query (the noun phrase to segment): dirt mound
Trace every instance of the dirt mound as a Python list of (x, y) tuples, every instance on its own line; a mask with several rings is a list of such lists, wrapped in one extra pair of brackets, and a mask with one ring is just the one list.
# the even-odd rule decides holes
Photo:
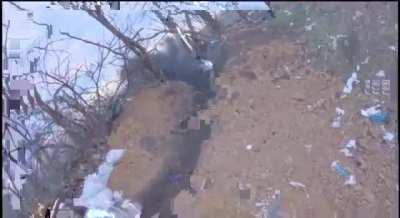
[(190, 88), (182, 83), (178, 82), (171, 82), (161, 87), (146, 88), (142, 90), (130, 99), (129, 103), (125, 106), (123, 112), (116, 122), (114, 130), (111, 134), (108, 142), (112, 149), (121, 148), (126, 149), (126, 152), (110, 178), (109, 185), (112, 190), (122, 190), (125, 195), (133, 199), (137, 200), (139, 192), (143, 191), (154, 178), (160, 173), (164, 160), (168, 153), (168, 145), (165, 138), (170, 135), (170, 131), (176, 128), (179, 123), (188, 113), (192, 97)]

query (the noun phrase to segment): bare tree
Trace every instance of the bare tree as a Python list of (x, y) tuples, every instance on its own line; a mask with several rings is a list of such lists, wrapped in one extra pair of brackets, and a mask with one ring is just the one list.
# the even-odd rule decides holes
[(126, 47), (130, 49), (135, 55), (143, 61), (145, 67), (153, 73), (154, 73), (155, 77), (161, 79), (162, 82), (165, 81), (164, 75), (159, 67), (155, 64), (154, 64), (145, 47), (144, 47), (137, 41), (131, 38), (123, 33), (114, 25), (107, 19), (104, 13), (99, 5), (95, 5), (95, 10), (91, 10), (90, 8), (84, 6), (83, 8), (89, 15), (100, 23), (114, 35), (124, 43)]
[[(184, 46), (188, 49), (190, 53), (193, 53), (193, 49), (191, 44), (188, 41), (186, 37), (181, 29), (177, 24), (172, 16), (170, 11), (169, 10), (167, 15), (163, 15), (160, 10), (154, 10), (152, 11), (161, 22), (162, 24), (166, 26), (170, 33), (174, 34), (176, 37), (180, 39)], [(155, 2), (152, 3), (158, 8), (161, 9), (161, 7), (159, 3)], [(194, 27), (192, 26), (191, 26), (192, 28)]]

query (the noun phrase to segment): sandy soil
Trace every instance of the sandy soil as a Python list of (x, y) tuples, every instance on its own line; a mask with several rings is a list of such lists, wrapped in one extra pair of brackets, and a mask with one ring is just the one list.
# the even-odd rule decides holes
[[(397, 183), (394, 175), (395, 169), (395, 152), (386, 144), (382, 144), (379, 130), (360, 116), (357, 107), (350, 99), (357, 98), (357, 92), (343, 100), (337, 98), (343, 87), (341, 79), (335, 76), (316, 71), (300, 60), (300, 48), (290, 42), (280, 41), (272, 41), (266, 45), (251, 49), (242, 55), (247, 56), (245, 63), (230, 67), (217, 81), (220, 86), (220, 100), (207, 111), (202, 112), (204, 117), (217, 116), (218, 122), (209, 141), (205, 143), (196, 175), (202, 178), (210, 178), (213, 182), (212, 186), (199, 193), (189, 207), (193, 209), (192, 214), (196, 214), (200, 217), (252, 217), (261, 211), (255, 206), (256, 202), (270, 201), (275, 190), (279, 190), (282, 197), (280, 214), (284, 217), (393, 217)], [(338, 160), (355, 174), (357, 182), (356, 186), (343, 186), (344, 181), (331, 170), (330, 166), (333, 160)], [(355, 158), (347, 158), (339, 151), (348, 140), (355, 137), (360, 144)], [(343, 127), (339, 129), (329, 128), (337, 105), (347, 111), (343, 121)], [(250, 199), (240, 199), (239, 183), (250, 188)], [(306, 188), (294, 188), (289, 185), (290, 180), (304, 184)], [(253, 145), (251, 150), (245, 149), (248, 144)], [(176, 208), (180, 208), (180, 203), (177, 199)]]

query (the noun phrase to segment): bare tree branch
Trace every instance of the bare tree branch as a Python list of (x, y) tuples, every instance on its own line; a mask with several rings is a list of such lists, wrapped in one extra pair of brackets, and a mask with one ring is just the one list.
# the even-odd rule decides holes
[(93, 42), (86, 39), (83, 39), (79, 37), (75, 36), (72, 35), (66, 32), (60, 32), (61, 35), (64, 35), (73, 39), (75, 39), (86, 43), (89, 44), (106, 49), (113, 53), (117, 55), (125, 57), (124, 56), (124, 54), (116, 51), (115, 50), (111, 48), (106, 46), (99, 43)]
[(107, 29), (117, 37), (133, 52), (140, 58), (141, 58), (143, 62), (145, 67), (153, 73), (156, 78), (160, 78), (161, 82), (165, 81), (164, 75), (157, 65), (153, 63), (148, 53), (144, 47), (139, 43), (136, 41), (131, 39), (120, 31), (112, 24), (109, 21), (104, 15), (103, 11), (101, 10), (100, 6), (96, 6), (96, 7), (95, 11), (87, 9), (84, 9), (88, 14), (99, 22)]
[(163, 30), (161, 31), (160, 31), (150, 36), (145, 38), (141, 38), (136, 41), (140, 42), (152, 39), (163, 33), (168, 33), (168, 32), (167, 30)]
[[(164, 17), (160, 11), (161, 10), (153, 10), (152, 12), (156, 15), (161, 22), (162, 23), (167, 27), (170, 32), (174, 34), (180, 39), (183, 44), (189, 51), (191, 53), (193, 52), (193, 48), (192, 47), (186, 38), (183, 34), (181, 30), (174, 20), (170, 13), (166, 16), (168, 17)], [(160, 7), (158, 3), (156, 2), (154, 2), (152, 3), (158, 7)]]
[(11, 1), (9, 1), (7, 2), (14, 6), (18, 9), (22, 11), (28, 11), (28, 10)]

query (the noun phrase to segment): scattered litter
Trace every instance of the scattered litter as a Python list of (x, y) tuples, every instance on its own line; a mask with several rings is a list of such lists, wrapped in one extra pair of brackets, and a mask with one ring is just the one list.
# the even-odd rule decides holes
[(305, 26), (305, 31), (311, 31), (314, 25), (316, 25), (316, 22), (314, 22), (310, 24)]
[(337, 44), (338, 46), (337, 40), (341, 38), (345, 37), (347, 36), (343, 34), (339, 34), (335, 36), (329, 36), (328, 34), (328, 36), (332, 41), (332, 47), (335, 51), (337, 48)]
[(369, 56), (367, 56), (363, 62), (360, 63), (362, 64), (368, 64), (369, 60)]
[(303, 184), (299, 182), (291, 181), (290, 180), (289, 184), (294, 187), (297, 188), (304, 188), (307, 187)]
[(356, 140), (352, 139), (344, 146), (346, 147), (339, 150), (339, 151), (345, 154), (346, 157), (352, 157), (354, 156), (353, 153), (355, 151), (356, 147)]
[(358, 64), (356, 67), (356, 71), (360, 72), (358, 71), (360, 71), (360, 66)]
[(385, 77), (385, 72), (382, 70), (379, 71), (379, 72), (375, 74), (377, 77)]
[(349, 175), (351, 176), (347, 179), (349, 180), (346, 180), (344, 184), (347, 185), (355, 185), (356, 183), (356, 181), (354, 175)]
[(369, 117), (370, 121), (374, 123), (375, 124), (386, 124), (389, 120), (389, 112), (387, 111), (381, 111), (381, 112), (374, 114)]
[(247, 146), (246, 144), (246, 149), (249, 150), (251, 150), (253, 147), (253, 145), (249, 144)]
[(355, 176), (351, 174), (349, 170), (347, 169), (336, 160), (337, 161), (333, 161), (331, 165), (332, 170), (333, 170), (341, 177), (345, 179), (345, 181), (344, 185), (355, 185), (356, 183)]
[(244, 184), (240, 182), (238, 184), (239, 191), (239, 195), (240, 199), (246, 200), (250, 199), (251, 195), (251, 185), (249, 184)]
[(338, 107), (337, 106), (335, 110), (338, 116), (343, 116), (345, 113), (346, 112), (342, 109)]
[(396, 51), (396, 47), (394, 46), (389, 46), (389, 49), (393, 51)]
[(367, 108), (366, 110), (361, 109), (361, 115), (366, 117), (370, 117), (370, 116), (378, 113), (382, 111), (378, 108), (380, 108), (380, 104)]
[(306, 187), (303, 183), (298, 182), (294, 181), (290, 181), (289, 183), (292, 187), (297, 188), (298, 188), (302, 189), (305, 193), (307, 199), (310, 199), (309, 193), (307, 192)]
[(385, 132), (383, 138), (385, 141), (392, 141), (394, 138), (394, 134), (389, 132)]
[(202, 69), (205, 71), (209, 71), (213, 70), (213, 63), (211, 61), (204, 59), (199, 60), (201, 61), (202, 65)]
[(365, 110), (361, 109), (361, 115), (369, 118), (371, 122), (372, 122), (375, 124), (385, 124), (389, 121), (390, 113), (387, 111), (382, 111), (380, 108), (380, 104), (373, 106)]
[(342, 117), (345, 113), (344, 110), (338, 107), (336, 107), (336, 110), (335, 108), (337, 116), (333, 119), (333, 121), (331, 125), (332, 128), (340, 128), (341, 126), (341, 121)]
[(344, 88), (343, 89), (343, 93), (348, 94), (350, 94), (352, 91), (353, 87), (353, 83), (359, 84), (357, 83), (361, 82), (357, 79), (357, 73), (355, 72), (353, 72), (350, 78), (349, 77)]
[(340, 152), (344, 153), (346, 157), (352, 157), (353, 155), (349, 149), (347, 148), (342, 148), (344, 149), (340, 149)]
[(291, 14), (293, 13), (288, 10), (283, 10), (283, 12), (289, 16), (293, 15)]
[(267, 209), (267, 215), (266, 217), (264, 213), (264, 217), (273, 218), (278, 218), (280, 214), (281, 203), (282, 203), (281, 199), (281, 195), (279, 190), (275, 190), (275, 195), (274, 193), (273, 199), (271, 203)]
[(346, 148), (352, 149), (356, 149), (356, 140), (352, 139), (350, 140), (349, 141), (346, 145)]
[(313, 111), (318, 108), (324, 108), (325, 106), (326, 101), (327, 103), (327, 99), (323, 98), (316, 101), (316, 102), (311, 105), (307, 105), (307, 109), (310, 111)]
[(290, 22), (289, 26), (293, 26), (295, 24), (292, 22)]
[(340, 128), (341, 126), (340, 122), (341, 118), (340, 116), (335, 118), (334, 119), (331, 125), (332, 128)]

